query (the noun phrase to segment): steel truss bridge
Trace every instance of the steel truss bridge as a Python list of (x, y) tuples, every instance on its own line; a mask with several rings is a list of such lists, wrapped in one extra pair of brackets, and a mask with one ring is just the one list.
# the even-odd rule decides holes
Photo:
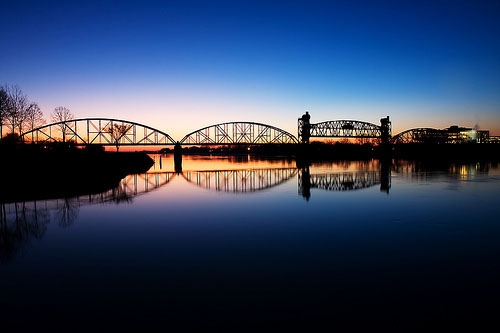
[(277, 127), (257, 122), (225, 122), (201, 128), (186, 135), (178, 142), (165, 132), (146, 125), (130, 121), (110, 118), (88, 118), (74, 119), (48, 124), (21, 134), (22, 140), (26, 142), (45, 144), (59, 142), (69, 142), (78, 146), (85, 146), (95, 144), (106, 146), (141, 146), (194, 145), (198, 146), (280, 144), (308, 143), (311, 137), (352, 138), (380, 139), (382, 143), (402, 144), (409, 143), (441, 143), (482, 142), (494, 142), (494, 138), (490, 140), (489, 131), (476, 131), (472, 139), (469, 133), (471, 129), (452, 127), (445, 129), (423, 128), (415, 128), (404, 131), (391, 138), (392, 132), (392, 126), (389, 117), (380, 119), (380, 125), (356, 120), (338, 120), (326, 121), (314, 124), (309, 122), (310, 117), (308, 113), (298, 119), (298, 139), (292, 134)]
[(337, 120), (333, 121), (328, 121), (315, 124), (311, 124), (310, 137), (342, 137), (365, 138), (376, 138), (381, 137), (381, 130), (380, 126), (370, 123), (360, 121), (348, 120)]
[[(78, 146), (85, 146), (95, 144), (106, 146), (147, 146), (151, 145), (162, 146), (179, 144), (184, 145), (208, 145), (212, 146), (223, 145), (291, 144), (300, 142), (294, 135), (277, 127), (257, 122), (226, 122), (205, 127), (192, 132), (184, 136), (180, 141), (176, 141), (167, 133), (149, 126), (125, 120), (109, 118), (82, 118), (48, 124), (21, 134), (22, 139), (26, 142), (45, 144), (59, 142), (69, 142)], [(309, 128), (309, 136), (319, 137), (383, 138), (385, 133), (390, 136), (390, 121), (388, 129), (384, 132), (384, 127), (365, 122), (352, 120), (343, 120), (329, 121), (316, 124), (304, 124), (299, 118), (299, 137), (304, 138), (304, 130)]]
[(48, 124), (26, 132), (21, 135), (25, 141), (37, 143), (70, 142), (76, 145), (84, 145), (97, 144), (106, 146), (109, 145), (169, 145), (175, 144), (174, 139), (166, 133), (148, 126), (137, 123), (124, 120), (105, 118), (84, 118), (82, 119), (75, 119)]
[(344, 138), (379, 138), (384, 143), (389, 143), (392, 129), (389, 117), (380, 119), (381, 125), (378, 125), (362, 121), (354, 120), (341, 120), (327, 121), (313, 124), (309, 122), (310, 117), (308, 113), (307, 113), (298, 119), (298, 135), (301, 142), (308, 143), (310, 137), (321, 137)]
[(58, 142), (70, 142), (75, 145), (84, 146), (95, 144), (106, 146), (125, 146), (129, 145), (138, 146), (157, 145), (161, 146), (178, 144), (185, 145), (233, 145), (282, 144), (297, 143), (298, 141), (295, 136), (285, 131), (270, 125), (252, 122), (228, 122), (208, 126), (185, 135), (181, 141), (177, 142), (169, 134), (145, 125), (125, 120), (106, 118), (84, 118), (75, 119), (48, 124), (26, 132), (21, 135), (24, 141), (44, 144)]
[(190, 133), (185, 136), (180, 142), (181, 145), (224, 145), (247, 144), (267, 144), (271, 143), (278, 144), (282, 144), (297, 143), (298, 141), (295, 136), (287, 132), (276, 127), (260, 123), (250, 122), (227, 122), (206, 127)]

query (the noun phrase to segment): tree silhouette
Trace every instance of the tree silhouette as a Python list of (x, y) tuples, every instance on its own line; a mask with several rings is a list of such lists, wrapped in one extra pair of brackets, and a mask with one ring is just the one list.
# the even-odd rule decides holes
[(32, 130), (44, 124), (46, 122), (43, 118), (43, 113), (37, 103), (31, 103), (27, 109), (26, 111), (26, 115), (25, 128), (22, 129), (25, 131)]
[(110, 134), (113, 142), (115, 143), (117, 153), (119, 151), (119, 147), (120, 141), (132, 127), (132, 125), (120, 124), (113, 124), (113, 126), (109, 125), (106, 127), (104, 131)]
[(71, 226), (77, 218), (79, 214), (79, 210), (80, 208), (77, 199), (73, 198), (64, 198), (64, 202), (57, 210), (54, 215), (56, 220), (57, 220), (60, 227), (65, 228)]
[(66, 122), (71, 120), (75, 118), (68, 108), (61, 106), (55, 108), (52, 114), (51, 120), (54, 122), (60, 122), (58, 126), (62, 133), (62, 139), (64, 143), (67, 129), (69, 127), (67, 123)]
[(4, 87), (0, 87), (0, 140), (3, 136), (2, 130), (4, 122), (7, 116), (8, 100), (8, 96), (6, 91)]
[(41, 239), (45, 233), (50, 220), (50, 212), (45, 209), (37, 209), (36, 202), (33, 210), (29, 210), (24, 203), (18, 203), (10, 204), (16, 208), (9, 213), (6, 208), (6, 204), (0, 202), (0, 263), (12, 260), (33, 238), (37, 239)]
[(3, 125), (7, 125), (11, 130), (10, 136), (15, 138), (15, 134), (19, 136), (28, 129), (33, 129), (35, 126), (40, 125), (44, 122), (42, 113), (37, 103), (29, 102), (27, 97), (18, 86), (12, 86), (6, 85), (0, 88), (0, 138), (3, 136), (2, 129)]
[(5, 90), (7, 96), (6, 103), (6, 113), (5, 117), (7, 124), (11, 129), (11, 133), (14, 134), (16, 130), (18, 130), (18, 134), (22, 134), (22, 129), (25, 123), (27, 115), (27, 111), (29, 104), (27, 97), (21, 90), (18, 86), (5, 86), (4, 90)]

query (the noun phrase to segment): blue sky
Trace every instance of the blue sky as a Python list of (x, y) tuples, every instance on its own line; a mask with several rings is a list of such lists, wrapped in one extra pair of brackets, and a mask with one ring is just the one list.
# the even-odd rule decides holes
[(94, 116), (113, 117), (141, 122), (169, 132), (176, 138), (195, 129), (223, 121), (244, 120), (268, 123), (296, 133), (296, 119), (306, 110), (310, 110), (312, 122), (340, 119), (357, 119), (377, 123), (382, 116), (390, 115), (395, 133), (411, 127), (446, 127), (453, 124), (491, 129), (492, 134), (500, 135), (500, 2), (456, 1), (360, 1), (248, 2), (230, 1), (120, 2), (36, 2), (12, 1), (2, 5), (0, 28), (3, 44), (0, 54), (0, 84), (18, 84), (31, 100), (38, 101), (47, 117), (55, 106), (65, 105), (78, 117)]

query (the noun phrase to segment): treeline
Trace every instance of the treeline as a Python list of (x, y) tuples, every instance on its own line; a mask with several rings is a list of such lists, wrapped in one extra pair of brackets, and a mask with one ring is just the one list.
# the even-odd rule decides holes
[[(21, 135), (26, 132), (37, 128), (46, 123), (43, 113), (37, 102), (30, 101), (25, 93), (16, 85), (5, 85), (0, 87), (0, 139), (8, 136), (16, 142)], [(67, 107), (60, 106), (55, 108), (51, 115), (50, 121), (54, 122), (66, 121), (75, 118)], [(4, 134), (4, 126), (8, 130)], [(64, 132), (64, 128), (60, 129)]]

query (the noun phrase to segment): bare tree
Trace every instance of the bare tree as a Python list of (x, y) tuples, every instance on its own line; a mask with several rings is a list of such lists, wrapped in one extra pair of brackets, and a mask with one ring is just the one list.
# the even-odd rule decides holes
[(69, 227), (74, 223), (77, 218), (79, 214), (79, 207), (78, 203), (74, 198), (72, 199), (65, 198), (63, 203), (55, 213), (55, 217), (58, 221), (59, 226), (63, 228)]
[[(32, 130), (44, 124), (46, 122), (43, 118), (43, 113), (37, 103), (33, 102), (29, 106), (26, 112), (26, 115), (25, 128), (22, 130), (27, 131)], [(32, 138), (33, 140), (33, 136), (32, 134)]]
[(355, 142), (360, 145), (368, 144), (373, 145), (374, 141), (373, 138), (357, 138)]
[(61, 106), (55, 108), (53, 113), (52, 114), (51, 120), (54, 122), (59, 122), (58, 126), (62, 133), (62, 137), (64, 143), (65, 141), (65, 137), (68, 126), (66, 122), (71, 120), (75, 118), (68, 108)]
[(22, 133), (22, 129), (26, 120), (27, 112), (29, 105), (27, 97), (21, 90), (18, 86), (6, 86), (5, 90), (7, 94), (7, 106), (6, 119), (7, 125), (11, 128), (11, 132), (14, 134), (17, 129), (21, 135)]
[(3, 135), (2, 131), (4, 123), (5, 120), (7, 116), (8, 100), (8, 95), (4, 87), (0, 87), (0, 139), (1, 139)]
[(110, 134), (113, 142), (115, 143), (117, 153), (119, 151), (119, 147), (120, 141), (121, 140), (123, 136), (125, 136), (127, 132), (131, 129), (132, 125), (120, 124), (113, 124), (113, 126), (109, 125), (106, 127), (104, 131)]

